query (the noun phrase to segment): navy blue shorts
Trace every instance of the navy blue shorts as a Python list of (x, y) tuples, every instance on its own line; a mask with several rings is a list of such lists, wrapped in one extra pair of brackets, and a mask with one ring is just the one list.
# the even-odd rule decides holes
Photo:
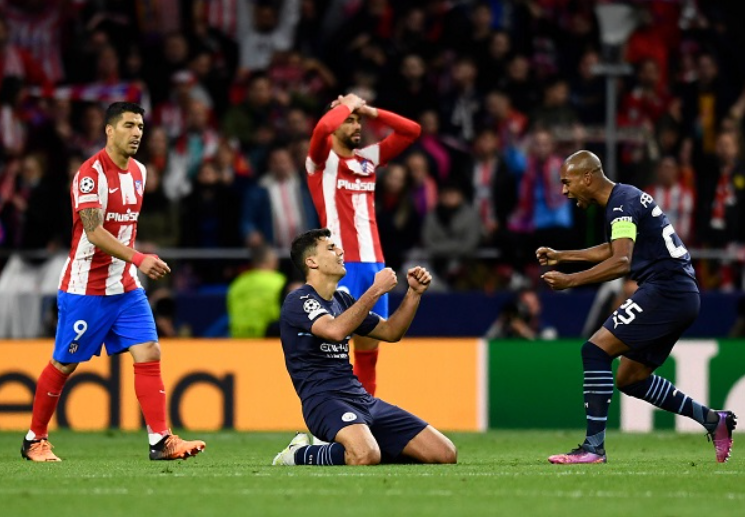
[[(375, 276), (378, 272), (385, 268), (384, 263), (362, 263), (353, 262), (349, 263), (345, 263), (346, 275), (339, 282), (338, 289), (346, 292), (356, 299), (359, 299), (373, 284)], [(388, 318), (389, 311), (388, 302), (388, 295), (387, 293), (380, 297), (378, 301), (373, 308), (373, 312), (384, 318)]]
[(698, 317), (700, 306), (700, 294), (695, 292), (671, 292), (653, 284), (644, 284), (607, 319), (603, 326), (621, 341), (633, 350), (622, 355), (628, 358), (655, 368), (662, 365), (683, 333)]
[(368, 395), (357, 399), (330, 398), (314, 406), (309, 415), (303, 415), (309, 430), (313, 435), (325, 441), (333, 441), (340, 430), (347, 426), (355, 424), (364, 424), (368, 425), (381, 450), (383, 461), (392, 461), (399, 457), (406, 445), (428, 425), (425, 421), (402, 409), (377, 398)]
[(100, 355), (102, 347), (105, 344), (108, 355), (118, 354), (135, 345), (158, 340), (154, 319), (144, 289), (137, 289), (126, 293), (114, 295), (80, 295), (59, 291), (57, 300), (58, 304), (58, 321), (53, 358), (62, 363), (77, 363), (90, 360), (93, 355)]

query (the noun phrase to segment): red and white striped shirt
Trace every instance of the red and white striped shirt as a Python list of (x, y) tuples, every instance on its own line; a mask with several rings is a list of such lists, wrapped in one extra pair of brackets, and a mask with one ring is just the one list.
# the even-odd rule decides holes
[(379, 143), (354, 151), (354, 156), (350, 158), (341, 157), (332, 150), (331, 133), (337, 129), (351, 113), (348, 106), (340, 105), (329, 111), (319, 120), (311, 138), (309, 153), (306, 163), (309, 188), (322, 226), (329, 228), (335, 242), (344, 248), (346, 262), (383, 263), (384, 259), (379, 237), (375, 211), (375, 196), (376, 168), (385, 164), (401, 152), (418, 138), (421, 129), (417, 123), (387, 111), (378, 109), (378, 121), (392, 128), (393, 132)]
[(693, 216), (695, 204), (695, 198), (692, 190), (681, 182), (679, 182), (670, 187), (665, 187), (661, 185), (652, 185), (645, 190), (652, 196), (668, 218), (680, 238), (683, 242), (687, 242), (691, 236), (693, 224)]
[(125, 246), (134, 247), (137, 226), (147, 174), (145, 166), (136, 160), (130, 159), (126, 170), (121, 170), (103, 149), (83, 163), (73, 180), (71, 190), (71, 199), (73, 211), (73, 235), (70, 253), (62, 271), (59, 289), (72, 294), (91, 295), (112, 295), (124, 293), (142, 287), (137, 277), (137, 266), (114, 257), (95, 247), (88, 239), (78, 212), (84, 209), (103, 208), (103, 228), (108, 231)]

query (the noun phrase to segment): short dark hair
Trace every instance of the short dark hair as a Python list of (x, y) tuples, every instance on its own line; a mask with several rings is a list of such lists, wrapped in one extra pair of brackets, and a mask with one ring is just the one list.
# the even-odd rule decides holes
[(105, 124), (115, 126), (120, 117), (125, 113), (129, 112), (141, 115), (144, 115), (145, 111), (141, 106), (135, 103), (127, 102), (115, 102), (108, 106), (105, 116)]
[(299, 235), (292, 241), (290, 255), (293, 263), (306, 277), (308, 273), (308, 268), (305, 263), (307, 256), (315, 251), (318, 240), (325, 237), (330, 239), (331, 231), (327, 228), (310, 230)]

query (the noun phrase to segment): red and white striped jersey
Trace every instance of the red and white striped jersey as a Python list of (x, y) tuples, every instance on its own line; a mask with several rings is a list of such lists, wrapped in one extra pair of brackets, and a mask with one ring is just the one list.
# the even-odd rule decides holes
[(417, 123), (384, 110), (378, 109), (378, 119), (393, 129), (392, 133), (379, 143), (354, 151), (354, 156), (350, 158), (339, 157), (332, 149), (331, 133), (336, 130), (350, 114), (349, 107), (340, 105), (326, 113), (319, 121), (312, 135), (306, 166), (309, 188), (322, 226), (329, 229), (335, 242), (343, 248), (346, 262), (383, 263), (384, 259), (379, 237), (375, 211), (375, 196), (376, 168), (385, 164), (406, 148), (419, 136), (420, 127)]
[(688, 242), (691, 237), (695, 204), (695, 196), (692, 190), (681, 182), (670, 187), (666, 187), (659, 185), (653, 185), (645, 189), (654, 199), (668, 218), (680, 238), (684, 242)]
[(79, 210), (91, 208), (103, 208), (103, 227), (126, 246), (133, 248), (136, 236), (137, 222), (140, 213), (146, 178), (146, 167), (135, 159), (130, 159), (126, 170), (121, 170), (103, 149), (83, 163), (73, 180), (71, 190), (71, 199), (73, 214), (73, 235), (70, 253), (62, 271), (59, 289), (72, 294), (93, 295), (112, 295), (124, 293), (142, 287), (137, 277), (137, 266), (114, 257), (95, 247), (88, 239), (79, 216)]

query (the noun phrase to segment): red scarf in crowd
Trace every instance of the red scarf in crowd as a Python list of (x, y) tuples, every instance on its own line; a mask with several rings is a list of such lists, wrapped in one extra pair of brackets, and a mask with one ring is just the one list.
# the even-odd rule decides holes
[(534, 231), (534, 217), (536, 190), (537, 182), (542, 182), (545, 202), (550, 209), (557, 209), (567, 201), (562, 194), (562, 185), (560, 179), (560, 169), (564, 160), (557, 156), (551, 156), (546, 160), (542, 162), (533, 157), (529, 157), (527, 166), (520, 183), (518, 205), (509, 222), (508, 226), (513, 232), (526, 233)]

